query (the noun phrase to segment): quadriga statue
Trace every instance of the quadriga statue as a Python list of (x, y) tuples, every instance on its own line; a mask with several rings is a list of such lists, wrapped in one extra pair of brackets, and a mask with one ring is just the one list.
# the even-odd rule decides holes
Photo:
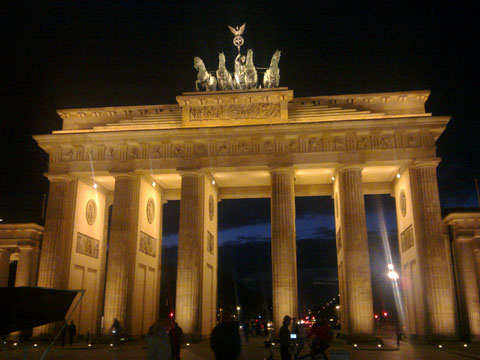
[(257, 87), (258, 78), (257, 71), (254, 65), (253, 60), (253, 52), (252, 48), (247, 50), (247, 55), (245, 69), (245, 87), (248, 89), (252, 89)]
[(218, 69), (216, 72), (217, 79), (219, 90), (229, 90), (234, 89), (232, 74), (226, 69), (225, 62), (225, 56), (223, 52), (219, 53), (219, 64)]
[(197, 78), (195, 82), (196, 91), (199, 91), (199, 85), (205, 88), (206, 91), (216, 91), (217, 85), (217, 79), (207, 71), (202, 59), (198, 57), (194, 57), (194, 68), (198, 71)]
[(280, 76), (280, 72), (278, 64), (280, 60), (281, 52), (282, 51), (278, 50), (273, 54), (271, 61), (270, 66), (266, 71), (263, 78), (263, 87), (265, 88), (269, 88), (278, 87), (279, 85)]

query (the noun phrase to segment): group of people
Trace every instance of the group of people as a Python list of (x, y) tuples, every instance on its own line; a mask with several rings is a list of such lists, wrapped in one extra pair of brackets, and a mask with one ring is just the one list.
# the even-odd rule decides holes
[[(292, 318), (290, 316), (286, 315), (283, 320), (282, 326), (279, 331), (281, 360), (291, 360), (293, 355), (295, 359), (303, 346), (305, 341), (308, 341), (311, 349), (311, 354), (321, 354), (325, 360), (326, 358), (325, 351), (329, 346), (332, 339), (332, 332), (326, 318), (319, 317), (306, 334), (302, 334), (302, 330), (298, 325), (295, 318), (292, 325)], [(296, 334), (295, 339), (292, 339), (291, 334)], [(289, 328), (291, 324), (291, 331)]]
[(150, 360), (172, 360), (170, 359), (180, 360), (180, 351), (181, 345), (185, 340), (183, 332), (178, 323), (170, 322), (165, 319), (161, 319), (151, 326), (147, 335), (148, 351), (147, 359)]

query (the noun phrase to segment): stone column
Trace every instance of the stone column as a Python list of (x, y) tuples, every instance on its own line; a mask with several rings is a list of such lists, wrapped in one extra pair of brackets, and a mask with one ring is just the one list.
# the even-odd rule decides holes
[(475, 266), (477, 279), (477, 283), (479, 290), (480, 288), (480, 248), (476, 247), (475, 247), (473, 251), (474, 256)]
[(284, 315), (298, 318), (297, 279), (296, 248), (295, 214), (294, 174), (291, 167), (282, 167), (280, 168), (275, 168), (271, 170), (271, 185), (272, 189), (271, 200), (271, 235), (272, 269), (273, 311), (274, 324), (277, 331), (281, 326)]
[(455, 321), (456, 316), (452, 278), (452, 271), (449, 260), (450, 256), (443, 237), (443, 230), (436, 172), (436, 167), (439, 161), (435, 159), (431, 161), (419, 161), (414, 163), (410, 169), (411, 175), (412, 195), (415, 223), (415, 232), (418, 249), (425, 296), (427, 318), (426, 335), (428, 340), (439, 340), (447, 338), (454, 338), (456, 334)]
[[(70, 262), (70, 256), (73, 233), (73, 229), (75, 209), (76, 187), (77, 181), (66, 176), (62, 177), (50, 177), (50, 185), (45, 225), (39, 264), (37, 286), (42, 287), (66, 289), (68, 284), (68, 269)], [(34, 337), (44, 333), (53, 333), (54, 329), (54, 325), (46, 325), (34, 329)]]
[(138, 220), (138, 203), (140, 182), (138, 178), (133, 175), (127, 174), (115, 175), (115, 185), (110, 234), (106, 280), (104, 319), (104, 329), (109, 330), (113, 323), (114, 319), (118, 319), (121, 325), (125, 330), (127, 334), (131, 333), (132, 298), (133, 288), (135, 259), (137, 238)]
[(68, 268), (70, 261), (70, 254), (73, 232), (74, 215), (75, 209), (76, 181), (67, 177), (50, 178), (50, 186), (47, 210), (38, 275), (38, 286), (42, 287), (66, 289), (68, 280)]
[(458, 278), (460, 283), (462, 296), (461, 297), (463, 303), (462, 306), (465, 311), (468, 323), (469, 333), (472, 340), (480, 340), (480, 315), (479, 290), (477, 281), (473, 251), (471, 241), (456, 241), (455, 244), (457, 256), (456, 262), (458, 269)]
[(23, 246), (18, 246), (19, 250), (19, 258), (16, 275), (15, 282), (15, 287), (26, 286), (33, 285), (31, 277), (34, 260), (34, 248), (31, 246)]
[(204, 174), (199, 171), (182, 172), (179, 235), (177, 274), (176, 299), (176, 319), (180, 326), (186, 334), (190, 334), (194, 336), (199, 336), (201, 332), (200, 318), (201, 306), (200, 302), (202, 287), (202, 266), (203, 262), (202, 255), (204, 224)]
[(349, 339), (364, 340), (372, 339), (374, 332), (373, 303), (372, 297), (371, 274), (369, 256), (364, 197), (362, 182), (362, 166), (345, 166), (338, 171), (339, 202), (344, 258), (344, 281), (347, 298), (341, 303), (347, 307), (344, 311), (346, 318)]
[(8, 286), (9, 274), (10, 256), (10, 252), (6, 249), (0, 248), (0, 287), (6, 287)]

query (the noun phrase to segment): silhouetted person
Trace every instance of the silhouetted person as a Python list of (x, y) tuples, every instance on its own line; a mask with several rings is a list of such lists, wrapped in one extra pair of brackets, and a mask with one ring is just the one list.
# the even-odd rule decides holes
[(233, 320), (231, 312), (227, 309), (222, 312), (222, 321), (212, 330), (210, 342), (211, 347), (215, 354), (215, 360), (235, 360), (241, 354), (241, 341), (239, 331), (239, 324)]
[(180, 353), (181, 345), (185, 340), (183, 331), (181, 327), (179, 327), (178, 323), (175, 322), (174, 324), (171, 324), (169, 334), (171, 345), (171, 349), (172, 357), (176, 360), (180, 360)]
[(172, 355), (171, 352), (170, 339), (168, 334), (169, 330), (168, 322), (165, 318), (155, 323), (151, 328), (151, 332), (147, 335), (148, 351), (147, 360), (170, 360)]
[(286, 315), (283, 320), (283, 324), (280, 329), (279, 333), (280, 343), (280, 349), (281, 359), (284, 360), (291, 360), (290, 333), (289, 328), (288, 328), (291, 323), (291, 319), (290, 316)]
[(245, 321), (243, 325), (244, 337), (245, 335), (246, 342), (250, 341), (249, 340), (249, 336), (250, 330), (249, 322), (247, 321)]
[(119, 342), (121, 330), (121, 326), (119, 320), (116, 318), (115, 317), (112, 325), (110, 329), (110, 331), (113, 337), (113, 342), (114, 346), (119, 346)]
[(332, 333), (329, 324), (325, 318), (320, 318), (321, 320), (317, 318), (316, 322), (312, 326), (308, 335), (309, 338), (312, 337), (312, 351), (315, 353), (321, 353), (325, 360), (327, 358), (324, 352), (329, 346), (332, 339)]
[(73, 343), (74, 336), (76, 335), (76, 327), (73, 321), (73, 319), (70, 324), (69, 326), (68, 324), (68, 328), (69, 342), (71, 346)]

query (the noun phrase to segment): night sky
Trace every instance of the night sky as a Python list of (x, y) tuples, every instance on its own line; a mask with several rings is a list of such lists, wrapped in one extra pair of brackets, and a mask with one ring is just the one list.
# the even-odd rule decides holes
[[(175, 96), (194, 89), (193, 56), (201, 56), (210, 71), (216, 69), (218, 52), (225, 52), (230, 71), (236, 52), (227, 25), (246, 25), (244, 50), (253, 48), (255, 65), (266, 67), (275, 49), (282, 49), (280, 85), (294, 90), (295, 96), (306, 96), (430, 89), (432, 93), (427, 103), (427, 111), (437, 115), (451, 115), (452, 119), (438, 142), (438, 154), (443, 160), (438, 168), (441, 203), (443, 208), (477, 207), (474, 178), (480, 178), (479, 144), (480, 126), (476, 114), (479, 98), (478, 59), (473, 53), (478, 48), (477, 13), (459, 1), (448, 7), (438, 3), (423, 7), (416, 3), (378, 7), (368, 3), (339, 7), (333, 2), (306, 3), (291, 1), (262, 2), (258, 1), (185, 2), (181, 1), (132, 1), (0, 1), (1, 45), (1, 136), (0, 217), (5, 222), (41, 221), (43, 194), (48, 193), (48, 182), (42, 175), (47, 169), (48, 158), (35, 144), (31, 135), (48, 133), (61, 128), (61, 120), (55, 113), (55, 109), (91, 107), (175, 103)], [(220, 271), (247, 292), (271, 293), (270, 252), (270, 205), (268, 199), (252, 200), (225, 200), (219, 203)], [(300, 308), (318, 306), (337, 293), (336, 259), (332, 200), (326, 197), (296, 199), (299, 294)], [(385, 291), (384, 271), (386, 263), (380, 228), (384, 224), (394, 256), (398, 257), (394, 203), (390, 196), (366, 196), (366, 203), (376, 309), (384, 308), (389, 296)], [(164, 258), (169, 256), (173, 267), (177, 242), (179, 201), (171, 201), (164, 206)], [(251, 258), (252, 249), (258, 250), (259, 258)]]

